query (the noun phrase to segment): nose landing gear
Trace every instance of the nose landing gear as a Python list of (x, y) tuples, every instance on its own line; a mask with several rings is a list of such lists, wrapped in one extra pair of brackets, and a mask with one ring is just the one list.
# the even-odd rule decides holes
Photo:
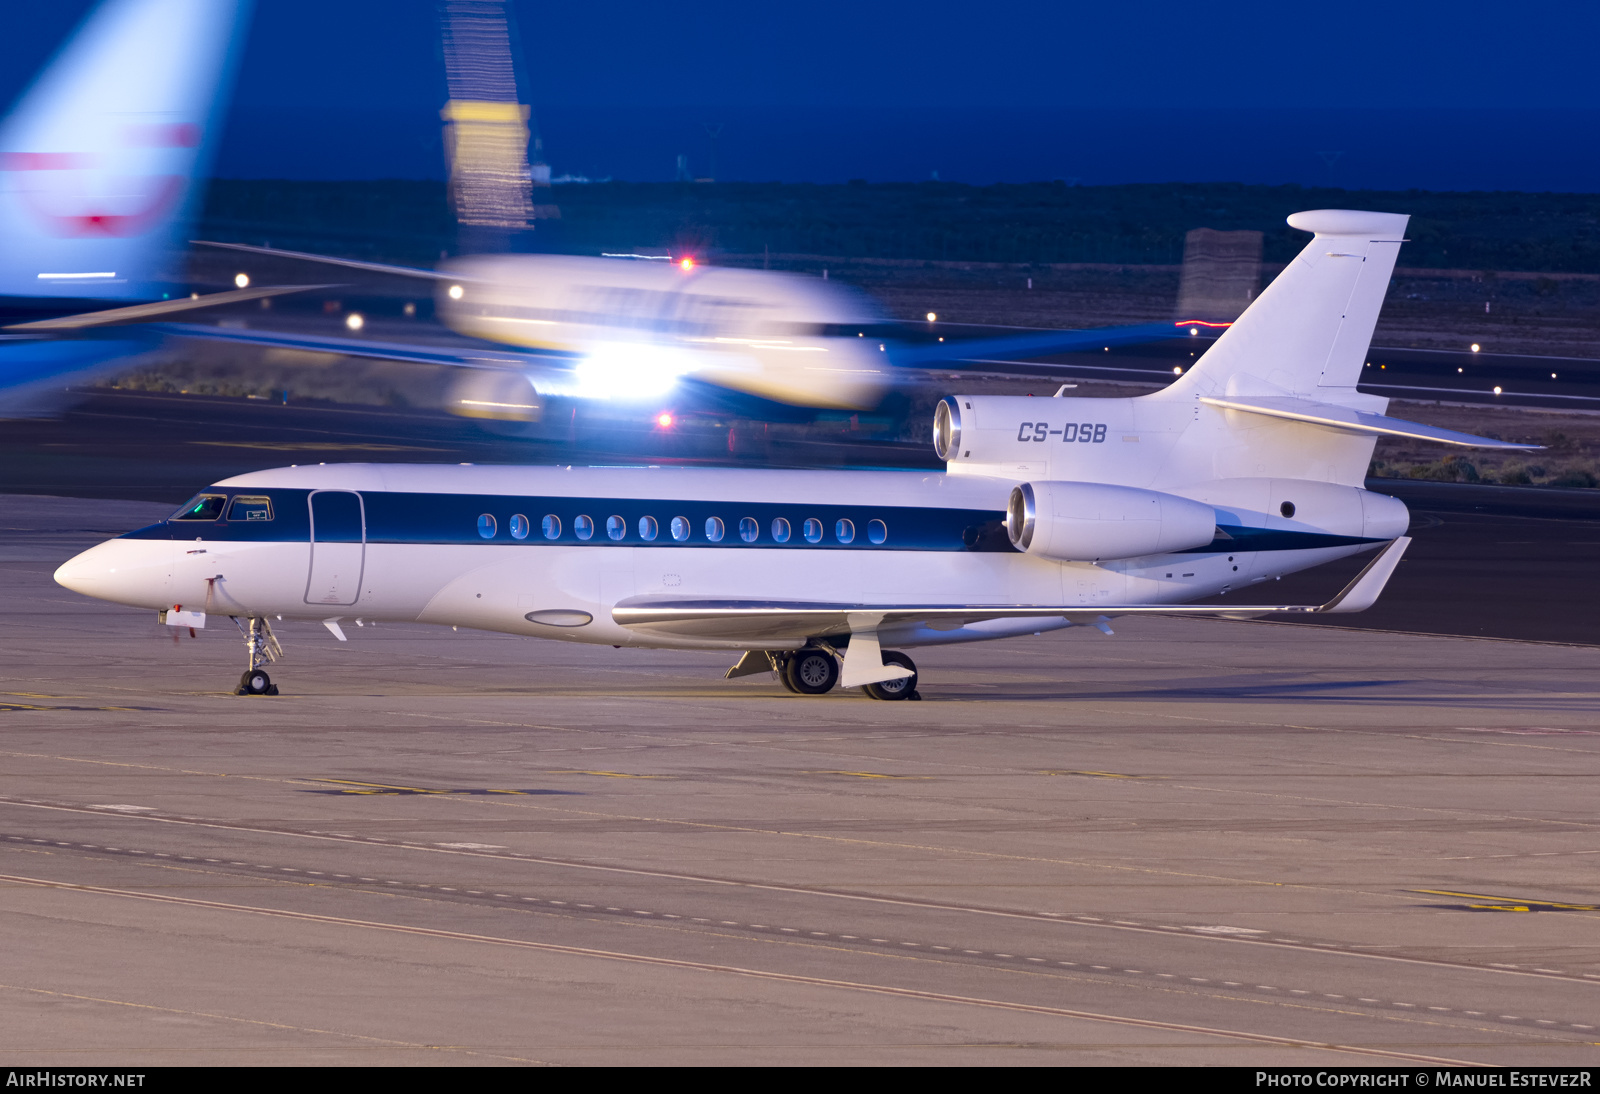
[(264, 617), (249, 617), (248, 627), (236, 617), (231, 617), (244, 635), (247, 649), (247, 669), (241, 676), (234, 695), (279, 695), (279, 690), (261, 666), (274, 661), (282, 654), (282, 648)]

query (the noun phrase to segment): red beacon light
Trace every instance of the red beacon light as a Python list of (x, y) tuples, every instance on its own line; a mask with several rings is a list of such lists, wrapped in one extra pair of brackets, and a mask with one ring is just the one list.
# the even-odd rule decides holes
[(688, 272), (693, 270), (696, 265), (694, 258), (690, 257), (685, 257), (679, 260), (677, 264), (681, 270)]
[(669, 412), (663, 412), (658, 414), (655, 420), (658, 427), (665, 429), (673, 427), (674, 421), (674, 416)]

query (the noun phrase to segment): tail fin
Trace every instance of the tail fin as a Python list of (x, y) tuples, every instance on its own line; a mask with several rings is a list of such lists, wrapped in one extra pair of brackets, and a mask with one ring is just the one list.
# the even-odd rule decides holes
[(1314, 238), (1182, 379), (1167, 390), (1177, 397), (1235, 395), (1291, 395), (1335, 402), (1354, 393), (1409, 219), (1407, 215), (1345, 210), (1317, 210), (1293, 214), (1287, 219), (1291, 227), (1314, 233)]
[(205, 169), (223, 89), (233, 64), (238, 28), (249, 10), (249, 0), (104, 0), (33, 85), (0, 131), (0, 296), (127, 298), (156, 295), (163, 269), (198, 196), (193, 181)]

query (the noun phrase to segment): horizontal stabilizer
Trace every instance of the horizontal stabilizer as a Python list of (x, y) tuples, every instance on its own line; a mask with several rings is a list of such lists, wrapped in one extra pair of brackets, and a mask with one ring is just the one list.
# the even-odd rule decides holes
[(1338, 595), (1322, 605), (1112, 604), (1039, 606), (1031, 605), (858, 605), (784, 602), (718, 601), (667, 602), (641, 600), (617, 604), (611, 615), (620, 626), (658, 636), (703, 637), (756, 642), (818, 639), (863, 632), (864, 612), (873, 616), (875, 632), (898, 626), (937, 624), (943, 630), (995, 619), (1065, 619), (1075, 624), (1094, 625), (1111, 615), (1179, 615), (1248, 618), (1275, 613), (1317, 614), (1361, 612), (1376, 602), (1410, 542), (1409, 536), (1390, 541)]
[(290, 285), (257, 287), (95, 311), (11, 325), (2, 329), (14, 331), (42, 332), (72, 330), (123, 323), (134, 323), (165, 315), (295, 293), (337, 287), (332, 285)]
[(1341, 406), (1292, 397), (1259, 397), (1201, 396), (1201, 402), (1225, 409), (1317, 425), (1355, 434), (1394, 436), (1463, 446), (1507, 450), (1536, 450), (1543, 446), (1507, 442), (1403, 420)]

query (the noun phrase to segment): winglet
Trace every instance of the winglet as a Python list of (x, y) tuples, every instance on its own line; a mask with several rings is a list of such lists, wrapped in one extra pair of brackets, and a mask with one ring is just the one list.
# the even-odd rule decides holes
[(1411, 541), (1410, 537), (1401, 536), (1387, 544), (1348, 585), (1329, 601), (1316, 609), (1316, 613), (1348, 613), (1364, 611), (1377, 601)]

